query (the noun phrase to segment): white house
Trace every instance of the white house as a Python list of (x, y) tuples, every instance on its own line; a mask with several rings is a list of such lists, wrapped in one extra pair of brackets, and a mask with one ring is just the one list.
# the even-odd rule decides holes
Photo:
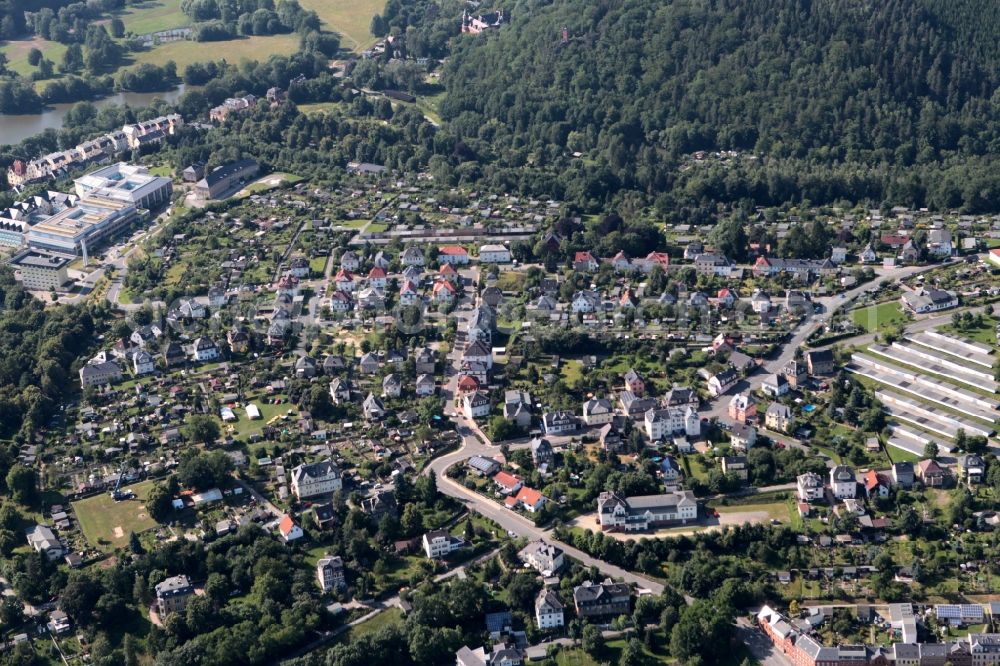
[(204, 337), (198, 337), (192, 345), (192, 355), (195, 361), (204, 362), (215, 360), (220, 357), (220, 352), (215, 342), (208, 338)]
[(537, 625), (540, 630), (545, 630), (559, 628), (564, 626), (564, 614), (563, 605), (558, 595), (554, 590), (547, 588), (543, 588), (538, 594), (535, 601), (535, 615)]
[(796, 482), (799, 500), (803, 502), (810, 502), (822, 499), (824, 495), (824, 484), (821, 476), (813, 472), (808, 472), (798, 476)]
[(603, 530), (633, 532), (666, 525), (681, 524), (697, 519), (698, 511), (698, 503), (691, 491), (676, 491), (659, 495), (638, 496), (626, 498), (605, 490), (598, 498), (598, 518)]
[(604, 398), (593, 398), (583, 403), (583, 421), (589, 426), (603, 425), (612, 422), (614, 418), (614, 409), (612, 403), (608, 400)]
[(573, 296), (571, 307), (572, 312), (585, 314), (594, 312), (598, 307), (600, 303), (600, 299), (596, 292), (586, 290), (576, 292)]
[(503, 245), (499, 244), (489, 244), (480, 246), (479, 255), (479, 261), (482, 263), (511, 263), (511, 255), (509, 249)]
[(469, 256), (467, 251), (464, 247), (458, 246), (443, 246), (439, 248), (438, 259), (440, 263), (454, 265), (467, 265), (469, 262)]
[(465, 395), (463, 399), (463, 413), (466, 418), (471, 419), (481, 418), (489, 415), (491, 407), (489, 398), (487, 394), (481, 391), (476, 392)]
[(299, 525), (297, 525), (290, 515), (285, 514), (282, 518), (278, 526), (279, 533), (281, 538), (285, 543), (289, 543), (295, 540), (302, 538), (304, 535), (303, 531)]
[(422, 540), (423, 548), (427, 557), (433, 559), (437, 559), (445, 556), (464, 545), (463, 540), (453, 536), (446, 530), (441, 529), (428, 532), (423, 535)]
[(644, 413), (644, 424), (647, 437), (653, 442), (666, 439), (676, 433), (683, 433), (688, 437), (695, 438), (701, 435), (701, 422), (697, 413), (691, 406), (686, 407), (671, 407), (660, 409), (650, 409)]
[(144, 350), (140, 350), (134, 354), (132, 358), (133, 370), (136, 375), (152, 374), (155, 370), (155, 361), (151, 354)]
[(959, 302), (957, 293), (933, 288), (903, 292), (900, 298), (902, 304), (911, 311), (917, 314), (940, 311), (958, 306)]
[(303, 464), (293, 468), (291, 486), (292, 491), (299, 500), (320, 495), (328, 495), (342, 489), (342, 476), (340, 470), (331, 460), (327, 460), (307, 465)]
[(423, 252), (418, 248), (414, 246), (409, 246), (400, 254), (400, 259), (402, 264), (407, 267), (420, 267), (424, 266), (425, 260)]
[(844, 465), (838, 465), (830, 470), (830, 487), (833, 494), (837, 499), (852, 499), (856, 497), (857, 487), (857, 482), (854, 471), (851, 467)]
[(784, 375), (779, 373), (775, 373), (765, 377), (762, 382), (761, 389), (764, 394), (770, 397), (776, 398), (786, 395), (790, 389), (788, 382)]
[(708, 381), (708, 390), (713, 397), (721, 396), (738, 383), (739, 377), (734, 368), (728, 368), (711, 376)]

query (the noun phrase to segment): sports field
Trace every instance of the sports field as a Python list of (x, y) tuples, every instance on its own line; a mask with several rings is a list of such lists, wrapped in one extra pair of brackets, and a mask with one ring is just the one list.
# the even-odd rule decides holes
[(153, 480), (126, 487), (137, 495), (137, 499), (115, 502), (107, 492), (73, 503), (73, 507), (83, 533), (91, 545), (101, 550), (108, 551), (128, 545), (129, 536), (131, 532), (139, 533), (156, 527), (157, 523), (149, 517), (143, 503), (153, 485)]

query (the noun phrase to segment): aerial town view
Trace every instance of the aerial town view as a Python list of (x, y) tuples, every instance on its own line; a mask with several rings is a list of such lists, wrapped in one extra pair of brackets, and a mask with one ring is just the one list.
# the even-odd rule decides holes
[(1000, 13), (990, 0), (566, 0), (559, 2), (444, 0), (0, 0), (0, 666), (1000, 666)]

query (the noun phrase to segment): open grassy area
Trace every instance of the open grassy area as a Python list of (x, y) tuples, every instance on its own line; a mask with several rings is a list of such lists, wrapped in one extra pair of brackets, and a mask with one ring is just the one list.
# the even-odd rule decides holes
[(264, 192), (277, 187), (285, 183), (294, 184), (302, 180), (302, 177), (295, 175), (281, 172), (277, 172), (261, 177), (238, 192), (235, 196), (239, 197), (243, 197)]
[(880, 331), (907, 322), (907, 317), (903, 312), (900, 302), (893, 301), (854, 310), (851, 313), (853, 321), (868, 332)]
[(39, 38), (27, 40), (13, 40), (0, 47), (0, 52), (8, 57), (8, 69), (24, 76), (30, 76), (37, 68), (30, 66), (27, 60), (28, 52), (33, 48), (38, 48), (46, 59), (52, 60), (57, 67), (61, 62), (67, 48), (64, 44)]
[(302, 113), (308, 115), (329, 112), (343, 107), (343, 104), (339, 102), (321, 102), (317, 103), (304, 104), (298, 105), (298, 110)]
[(889, 444), (886, 446), (886, 450), (893, 463), (898, 462), (908, 462), (915, 463), (922, 459), (921, 457), (910, 452)]
[(293, 33), (285, 35), (256, 36), (221, 42), (203, 43), (192, 41), (180, 41), (162, 45), (148, 51), (134, 54), (135, 64), (148, 63), (161, 65), (168, 60), (174, 60), (180, 73), (189, 64), (211, 60), (223, 59), (231, 63), (237, 63), (244, 59), (263, 61), (273, 55), (294, 53), (298, 49), (299, 37)]
[(138, 533), (155, 528), (157, 524), (149, 517), (143, 504), (153, 486), (153, 481), (146, 481), (141, 483), (128, 486), (128, 490), (136, 493), (137, 499), (115, 502), (108, 494), (104, 493), (73, 503), (73, 507), (79, 521), (82, 532), (90, 543), (96, 548), (107, 551), (127, 546), (130, 532)]
[(132, 5), (115, 15), (125, 23), (126, 34), (131, 33), (139, 35), (168, 30), (176, 28), (189, 26), (191, 22), (190, 18), (181, 11), (181, 0), (150, 0), (138, 4)]
[(399, 624), (402, 620), (402, 611), (398, 608), (392, 607), (357, 625), (349, 629), (337, 639), (337, 643), (346, 643), (359, 637), (376, 631), (386, 626), (393, 624)]
[(324, 27), (341, 35), (341, 43), (343, 47), (359, 52), (371, 46), (377, 40), (369, 31), (371, 20), (373, 16), (382, 12), (385, 5), (384, 0), (302, 0), (301, 4), (304, 8), (316, 11), (320, 18), (325, 23)]

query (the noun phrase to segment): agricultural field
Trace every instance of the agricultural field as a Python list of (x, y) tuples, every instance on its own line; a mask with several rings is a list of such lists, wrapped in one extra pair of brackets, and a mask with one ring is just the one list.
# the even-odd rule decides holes
[(128, 486), (127, 488), (136, 494), (136, 499), (115, 502), (107, 492), (73, 503), (73, 507), (83, 533), (91, 545), (101, 550), (107, 551), (128, 546), (130, 532), (139, 533), (156, 527), (156, 522), (147, 514), (144, 503), (153, 485), (152, 480)]
[[(7, 68), (12, 71), (24, 76), (29, 76), (37, 69), (28, 63), (27, 59), (29, 51), (33, 48), (37, 48), (42, 52), (44, 57), (54, 62), (58, 67), (68, 46), (60, 43), (39, 38), (27, 40), (13, 40), (0, 47), (0, 52), (7, 56), (8, 62)], [(44, 86), (48, 81), (38, 83)]]

